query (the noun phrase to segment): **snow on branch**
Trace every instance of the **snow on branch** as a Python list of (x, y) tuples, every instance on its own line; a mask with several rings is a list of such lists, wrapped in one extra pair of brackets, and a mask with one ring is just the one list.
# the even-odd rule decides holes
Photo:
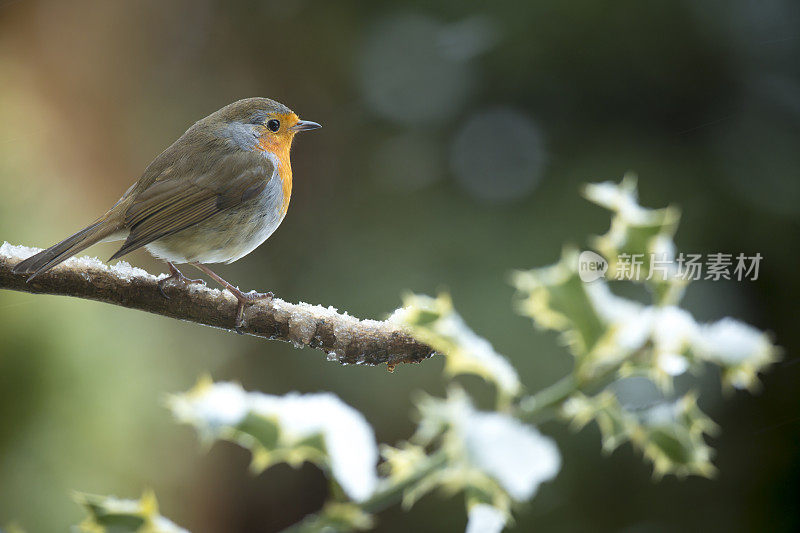
[[(159, 292), (158, 281), (166, 275), (155, 276), (121, 261), (111, 267), (93, 257), (72, 258), (26, 284), (26, 274), (13, 274), (12, 269), (17, 263), (39, 251), (38, 249), (11, 245), (7, 242), (0, 245), (0, 288), (38, 294), (63, 295), (99, 301), (227, 330), (233, 331), (237, 302), (228, 292), (199, 285), (167, 285), (165, 289), (170, 298), (166, 298)], [(363, 320), (338, 312), (335, 308), (303, 303), (293, 304), (276, 297), (270, 301), (255, 303), (245, 308), (241, 333), (269, 339), (290, 342), (299, 347), (308, 346), (326, 352), (328, 360), (346, 364), (387, 365), (391, 368), (398, 363), (420, 362), (435, 353), (431, 347), (417, 341), (400, 325), (383, 321)]]

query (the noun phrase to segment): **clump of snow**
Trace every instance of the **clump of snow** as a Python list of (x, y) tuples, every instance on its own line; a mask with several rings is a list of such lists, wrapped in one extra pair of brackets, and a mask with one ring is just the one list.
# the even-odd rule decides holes
[(334, 335), (338, 343), (343, 346), (349, 345), (352, 341), (353, 332), (362, 326), (361, 322), (356, 318), (344, 313), (338, 320), (334, 322)]
[(288, 322), (289, 317), (291, 313), (287, 303), (280, 299), (274, 298), (270, 303), (273, 310), (273, 315), (278, 322)]
[(135, 514), (139, 512), (141, 508), (141, 505), (139, 500), (117, 498), (113, 496), (103, 498), (102, 503), (102, 508), (112, 514)]
[(142, 269), (131, 265), (125, 261), (120, 261), (115, 264), (110, 266), (109, 271), (119, 277), (127, 280), (138, 277), (139, 278), (159, 278)]
[(73, 257), (64, 261), (63, 265), (71, 268), (94, 269), (105, 271), (124, 281), (130, 281), (136, 278), (152, 280), (160, 279), (141, 268), (131, 266), (127, 261), (120, 261), (113, 265), (108, 265), (96, 257), (84, 256), (82, 257)]
[[(502, 392), (510, 396), (516, 396), (522, 388), (517, 372), (507, 359), (497, 352), (487, 340), (479, 336), (469, 328), (460, 315), (454, 311), (448, 295), (440, 295), (436, 298), (420, 295), (413, 295), (406, 298), (404, 307), (395, 311), (388, 320), (411, 331), (412, 335), (431, 346), (446, 356), (446, 369), (450, 374), (473, 373), (495, 383)], [(422, 313), (436, 317), (419, 323), (418, 316)]]
[(670, 376), (677, 376), (686, 372), (689, 367), (689, 362), (687, 358), (677, 353), (664, 352), (657, 355), (657, 359), (656, 363), (659, 369)]
[[(341, 358), (346, 348), (357, 338), (376, 336), (383, 336), (386, 329), (386, 323), (373, 320), (361, 320), (337, 309), (332, 306), (313, 305), (302, 301), (296, 304), (288, 303), (274, 298), (270, 304), (273, 310), (275, 319), (279, 322), (289, 325), (289, 340), (299, 347), (310, 344), (319, 325), (327, 323), (332, 326), (335, 339), (332, 350), (328, 353), (328, 360), (341, 362)], [(364, 364), (364, 359), (357, 359), (354, 364)]]
[(384, 322), (378, 320), (370, 319), (362, 319), (360, 322), (362, 326), (369, 328), (384, 329), (386, 325)]
[(771, 342), (769, 336), (753, 327), (731, 318), (726, 318), (712, 324), (698, 324), (689, 312), (675, 306), (646, 306), (614, 295), (603, 281), (585, 285), (587, 294), (594, 308), (609, 327), (612, 337), (605, 342), (613, 349), (621, 348), (627, 354), (644, 347), (648, 340), (652, 342), (655, 363), (658, 368), (669, 376), (676, 376), (688, 371), (691, 356), (718, 364), (729, 370), (727, 377), (736, 388), (747, 388), (755, 383), (755, 375), (761, 368), (776, 360), (778, 350)]
[(504, 528), (506, 521), (506, 515), (500, 510), (488, 504), (475, 504), (469, 509), (468, 516), (468, 523), (466, 529), (466, 533), (500, 533)]
[(176, 396), (171, 399), (170, 406), (176, 418), (183, 422), (191, 423), (206, 430), (213, 435), (221, 428), (237, 426), (245, 417), (249, 409), (249, 403), (247, 394), (238, 384), (230, 383), (218, 383), (212, 386), (205, 384), (186, 394)]
[(757, 385), (757, 371), (778, 359), (779, 349), (772, 344), (768, 335), (742, 322), (730, 318), (726, 318), (717, 322), (700, 326), (697, 331), (694, 341), (694, 347), (699, 356), (719, 364), (727, 369), (725, 376), (727, 382), (739, 389), (751, 388)]
[[(120, 261), (114, 265), (108, 265), (96, 257), (82, 256), (84, 257), (72, 257), (64, 261), (63, 265), (70, 268), (89, 269), (96, 269), (108, 272), (125, 281), (129, 281), (134, 278), (155, 279), (159, 279), (141, 268), (134, 267), (124, 261)], [(0, 254), (11, 259), (24, 260), (41, 251), (42, 249), (16, 245), (12, 245), (5, 241), (0, 247)]]
[(600, 318), (610, 325), (614, 332), (614, 342), (620, 347), (628, 351), (633, 351), (640, 348), (646, 341), (651, 332), (653, 319), (651, 311), (640, 304), (614, 295), (605, 282), (598, 280), (585, 286), (587, 295)]
[[(273, 300), (272, 305), (277, 320), (288, 324), (290, 340), (299, 345), (309, 345), (320, 321), (330, 320), (335, 323), (345, 318), (339, 314), (337, 309), (331, 306), (327, 307), (300, 302), (296, 304), (292, 304), (279, 300)], [(358, 319), (352, 319), (356, 324)]]
[(75, 267), (91, 269), (110, 270), (110, 265), (107, 265), (98, 258), (96, 257), (85, 256), (79, 257), (74, 256), (67, 259), (59, 265), (57, 267), (61, 265), (69, 267)]
[(696, 348), (711, 359), (727, 364), (734, 365), (743, 363), (751, 359), (759, 359), (771, 356), (773, 348), (767, 336), (755, 328), (731, 318), (726, 318), (717, 322), (702, 326), (696, 334)]
[(660, 370), (671, 376), (681, 375), (689, 369), (689, 361), (685, 355), (691, 350), (698, 326), (693, 317), (686, 311), (675, 306), (660, 307), (652, 310), (652, 335), (656, 356), (656, 364)]
[(671, 376), (679, 375), (688, 370), (689, 362), (685, 355), (690, 347), (697, 327), (696, 323), (689, 313), (675, 306), (658, 307), (646, 306), (614, 295), (603, 281), (586, 285), (587, 294), (599, 316), (608, 324), (613, 337), (607, 340), (610, 350), (617, 350), (622, 357), (641, 348), (650, 340), (653, 344), (655, 362), (659, 369)]
[(692, 342), (697, 330), (697, 324), (692, 316), (686, 311), (675, 306), (658, 308), (653, 317), (653, 340), (662, 352), (679, 353), (684, 351)]
[(640, 206), (637, 201), (635, 180), (627, 179), (620, 183), (606, 182), (587, 185), (584, 190), (587, 199), (601, 206), (618, 213), (623, 219), (632, 223), (646, 223), (653, 218), (655, 211)]
[(43, 250), (42, 249), (18, 245), (13, 245), (5, 241), (0, 246), (0, 255), (4, 256), (10, 259), (23, 260), (28, 258)]
[(406, 324), (408, 320), (409, 309), (405, 307), (401, 307), (396, 309), (388, 316), (386, 321), (393, 324), (397, 325), (399, 327), (408, 327)]
[(516, 395), (521, 388), (521, 384), (517, 372), (507, 359), (495, 351), (490, 342), (473, 332), (458, 314), (452, 313), (441, 320), (439, 326), (440, 333), (456, 340), (461, 349), (451, 356), (463, 359), (454, 366), (462, 366), (466, 368), (479, 367), (496, 381), (501, 390), (511, 395)]
[(498, 481), (511, 497), (518, 501), (528, 500), (534, 495), (541, 483), (553, 478), (560, 470), (561, 460), (558, 449), (552, 440), (543, 436), (533, 427), (524, 424), (506, 414), (500, 413), (475, 411), (464, 421), (463, 432), (465, 447), (472, 463)]
[(162, 516), (157, 516), (151, 520), (153, 528), (153, 531), (160, 533), (190, 533), (189, 531), (178, 526), (173, 522), (166, 518)]
[(425, 398), (418, 405), (421, 415), (421, 419), (415, 439), (424, 443), (434, 442), (444, 430), (443, 442), (450, 453), (454, 468), (462, 470), (460, 477), (464, 479), (473, 479), (476, 473), (494, 479), (515, 501), (529, 500), (536, 492), (540, 484), (554, 477), (560, 469), (561, 461), (560, 454), (553, 440), (541, 434), (534, 428), (505, 413), (477, 411), (463, 389), (451, 389), (446, 400)]
[(250, 393), (253, 411), (262, 416), (278, 418), (281, 429), (292, 439), (301, 440), (320, 433), (324, 439), (333, 474), (347, 494), (356, 501), (366, 500), (374, 491), (378, 481), (376, 470), (378, 451), (373, 430), (362, 414), (343, 402), (335, 395), (331, 393), (303, 394), (291, 393), (281, 397), (254, 393)]
[(679, 402), (661, 402), (641, 412), (639, 415), (643, 422), (652, 427), (667, 427), (676, 423), (676, 418), (679, 412)]
[(233, 429), (249, 415), (262, 417), (276, 422), (280, 431), (280, 447), (290, 447), (312, 436), (320, 435), (325, 443), (325, 448), (331, 471), (346, 493), (355, 501), (363, 501), (372, 495), (378, 482), (376, 470), (378, 451), (372, 428), (360, 413), (330, 393), (304, 394), (292, 393), (282, 396), (276, 396), (244, 391), (239, 384), (224, 382), (212, 384), (207, 382), (199, 385), (193, 391), (174, 397), (171, 402), (172, 411), (179, 420), (191, 423), (203, 432), (219, 435), (222, 430)]
[(316, 329), (316, 318), (310, 313), (300, 311), (288, 316), (289, 333), (291, 338), (298, 341), (304, 345), (309, 344)]

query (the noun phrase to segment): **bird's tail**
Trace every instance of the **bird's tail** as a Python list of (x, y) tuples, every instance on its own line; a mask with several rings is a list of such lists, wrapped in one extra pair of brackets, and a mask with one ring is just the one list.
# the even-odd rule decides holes
[(26, 274), (31, 274), (27, 281), (29, 282), (37, 276), (66, 260), (75, 254), (113, 234), (119, 229), (116, 225), (103, 218), (62, 241), (18, 263), (13, 269), (13, 273)]

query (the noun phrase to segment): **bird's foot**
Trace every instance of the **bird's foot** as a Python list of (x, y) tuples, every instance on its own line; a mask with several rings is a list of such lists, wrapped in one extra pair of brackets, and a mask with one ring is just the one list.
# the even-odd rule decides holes
[(257, 301), (270, 301), (274, 296), (273, 292), (262, 293), (251, 291), (244, 293), (237, 288), (232, 289), (228, 288), (233, 295), (237, 298), (238, 304), (236, 313), (235, 326), (234, 328), (238, 334), (245, 334), (241, 329), (244, 322), (243, 317), (244, 309), (246, 304), (251, 304)]
[(203, 279), (192, 279), (185, 277), (171, 262), (167, 262), (170, 272), (169, 276), (158, 281), (157, 287), (164, 298), (168, 299), (170, 298), (165, 292), (164, 288), (167, 283), (177, 283), (181, 285), (199, 284), (206, 285)]
[(193, 265), (216, 281), (226, 289), (236, 298), (238, 303), (234, 325), (235, 331), (240, 334), (244, 334), (242, 327), (244, 323), (243, 317), (245, 305), (255, 303), (253, 302), (264, 300), (271, 300), (274, 296), (272, 292), (260, 293), (253, 291), (245, 293), (235, 286), (226, 281), (215, 273), (209, 268), (203, 264), (195, 261)]

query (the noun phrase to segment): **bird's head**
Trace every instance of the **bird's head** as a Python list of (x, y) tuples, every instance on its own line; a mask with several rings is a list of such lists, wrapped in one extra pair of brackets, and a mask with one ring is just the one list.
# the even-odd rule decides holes
[(295, 135), (300, 132), (320, 128), (320, 124), (311, 121), (301, 120), (292, 110), (280, 103), (267, 98), (256, 97), (242, 100), (229, 104), (205, 119), (211, 132), (220, 137), (227, 139), (239, 148), (245, 150), (254, 150), (269, 151), (281, 156), (287, 156)]

